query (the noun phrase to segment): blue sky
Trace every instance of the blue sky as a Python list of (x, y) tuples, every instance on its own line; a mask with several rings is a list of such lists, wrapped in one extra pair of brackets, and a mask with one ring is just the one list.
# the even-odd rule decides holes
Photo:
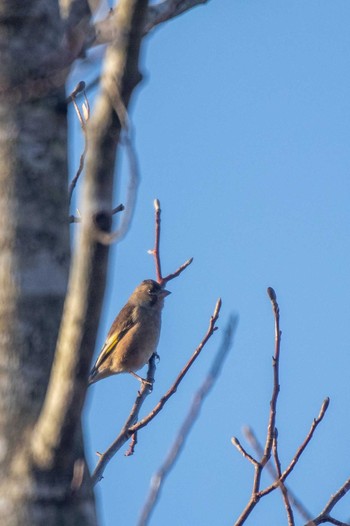
[[(147, 413), (165, 392), (204, 334), (217, 297), (222, 297), (223, 305), (219, 326), (223, 328), (231, 312), (239, 314), (239, 325), (233, 350), (178, 463), (167, 482), (151, 522), (155, 526), (205, 526), (233, 524), (249, 498), (252, 480), (252, 466), (238, 454), (229, 441), (234, 435), (243, 441), (242, 426), (250, 423), (262, 441), (265, 435), (272, 386), (273, 316), (265, 288), (274, 286), (280, 303), (282, 332), (281, 387), (277, 419), (281, 460), (284, 468), (302, 441), (326, 396), (332, 398), (328, 413), (288, 483), (316, 517), (328, 499), (350, 475), (348, 459), (350, 430), (348, 421), (350, 355), (349, 350), (350, 99), (350, 4), (346, 1), (257, 1), (213, 0), (156, 30), (145, 42), (142, 60), (143, 82), (135, 94), (131, 110), (142, 177), (133, 224), (128, 236), (112, 250), (108, 289), (98, 342), (100, 348), (114, 317), (139, 281), (155, 276), (153, 260), (147, 253), (154, 243), (153, 198), (160, 198), (163, 214), (161, 249), (164, 274), (172, 271), (193, 255), (193, 265), (167, 286), (173, 293), (166, 301), (159, 352), (161, 357), (153, 394), (148, 399), (143, 412)], [(177, 392), (155, 421), (140, 433), (135, 457), (127, 458), (121, 453), (111, 461), (96, 492), (102, 526), (135, 524), (148, 490), (149, 480), (166, 454), (220, 342), (221, 334), (217, 332)], [(96, 460), (94, 452), (105, 450), (115, 437), (128, 414), (138, 388), (136, 380), (127, 374), (101, 381), (90, 389), (85, 416), (88, 455), (92, 469)], [(263, 499), (246, 524), (263, 526), (288, 524), (279, 493)], [(115, 204), (123, 201), (128, 174), (122, 162), (122, 182), (116, 190)], [(350, 518), (346, 501), (337, 507), (334, 516), (345, 521)], [(71, 163), (77, 166), (80, 150), (77, 125), (72, 136), (76, 147)], [(296, 514), (296, 525), (303, 523)]]

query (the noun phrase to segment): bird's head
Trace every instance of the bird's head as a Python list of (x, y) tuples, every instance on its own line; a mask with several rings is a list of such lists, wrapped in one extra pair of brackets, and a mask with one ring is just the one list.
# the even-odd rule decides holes
[(160, 284), (153, 280), (148, 279), (143, 281), (142, 281), (140, 285), (136, 288), (131, 297), (130, 300), (142, 306), (149, 307), (158, 305), (161, 307), (163, 304), (163, 299), (171, 293), (171, 292), (163, 288)]

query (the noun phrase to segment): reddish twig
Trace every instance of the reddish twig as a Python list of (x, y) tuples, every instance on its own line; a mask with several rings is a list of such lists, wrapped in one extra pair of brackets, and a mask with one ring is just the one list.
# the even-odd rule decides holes
[(152, 513), (158, 500), (161, 490), (164, 485), (166, 479), (179, 457), (192, 428), (199, 415), (202, 406), (205, 399), (208, 395), (220, 373), (222, 365), (232, 345), (233, 337), (237, 323), (237, 318), (232, 318), (228, 323), (225, 331), (222, 343), (214, 359), (211, 369), (198, 390), (195, 395), (191, 406), (174, 442), (163, 464), (152, 478), (149, 493), (139, 519), (138, 526), (146, 526), (149, 522)]
[(157, 282), (163, 286), (165, 286), (167, 282), (175, 278), (181, 274), (192, 262), (194, 258), (191, 258), (184, 263), (174, 272), (170, 274), (165, 277), (162, 276), (160, 256), (160, 243), (161, 221), (161, 209), (159, 200), (155, 198), (154, 202), (155, 214), (155, 243), (154, 248), (148, 251), (148, 253), (154, 256), (155, 264), (156, 278)]
[(149, 251), (150, 254), (153, 254), (155, 261), (156, 280), (162, 285), (163, 281), (161, 269), (160, 252), (160, 242), (161, 220), (161, 212), (160, 203), (158, 199), (154, 199), (155, 217), (155, 245), (153, 250)]
[(136, 432), (132, 435), (129, 447), (127, 451), (125, 452), (125, 456), (131, 456), (134, 454), (136, 445), (137, 443), (137, 432)]

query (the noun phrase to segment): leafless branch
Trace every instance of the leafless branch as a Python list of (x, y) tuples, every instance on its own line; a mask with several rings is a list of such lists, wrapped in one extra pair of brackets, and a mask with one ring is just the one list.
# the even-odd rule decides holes
[[(280, 351), (281, 333), (279, 321), (279, 309), (275, 292), (270, 286), (267, 291), (272, 304), (275, 323), (275, 350), (273, 358), (273, 390), (270, 405), (270, 412), (267, 430), (266, 442), (262, 452), (261, 460), (257, 461), (250, 455), (245, 450), (235, 438), (232, 443), (236, 446), (243, 456), (253, 463), (254, 467), (254, 474), (253, 485), (250, 499), (234, 526), (242, 526), (261, 498), (280, 487), (286, 509), (289, 526), (294, 526), (294, 520), (287, 489), (284, 483), (286, 479), (294, 468), (300, 457), (310, 441), (317, 426), (322, 421), (329, 404), (328, 397), (323, 403), (319, 415), (314, 421), (306, 438), (299, 448), (286, 470), (282, 473), (278, 455), (277, 432), (275, 423), (276, 419), (277, 401), (280, 388), (279, 383), (279, 365)], [(261, 475), (264, 467), (268, 465), (271, 456), (272, 448), (276, 467), (276, 478), (273, 484), (262, 490), (260, 489)]]
[(87, 386), (87, 380), (98, 327), (105, 284), (108, 255), (108, 248), (97, 242), (94, 234), (96, 222), (101, 230), (109, 231), (111, 223), (113, 177), (117, 150), (121, 129), (121, 124), (113, 106), (113, 96), (115, 85), (123, 98), (123, 104), (127, 107), (133, 90), (140, 78), (138, 64), (141, 35), (148, 0), (120, 0), (118, 9), (120, 26), (124, 29), (120, 38), (109, 47), (106, 53), (101, 90), (96, 100), (94, 111), (89, 120), (87, 128), (89, 147), (86, 159), (86, 173), (83, 186), (82, 222), (76, 249), (73, 256), (68, 289), (52, 372), (44, 405), (32, 438), (32, 449), (34, 461), (43, 469), (69, 461), (62, 455), (63, 451), (74, 451), (75, 432), (79, 424)]
[[(190, 359), (180, 373), (171, 387), (154, 408), (146, 417), (137, 422), (139, 411), (146, 397), (150, 391), (148, 383), (143, 383), (133, 407), (129, 416), (121, 431), (116, 439), (107, 450), (106, 452), (101, 455), (92, 476), (92, 481), (94, 485), (103, 478), (103, 473), (108, 463), (113, 457), (133, 434), (149, 424), (162, 409), (168, 400), (176, 391), (182, 380), (201, 352), (206, 343), (217, 329), (216, 324), (219, 314), (222, 300), (218, 300), (210, 320), (209, 327), (204, 337)], [(148, 382), (153, 383), (155, 368), (155, 354), (151, 358), (147, 378)]]
[(198, 390), (195, 395), (191, 406), (174, 442), (164, 462), (158, 471), (152, 478), (149, 493), (139, 519), (138, 526), (145, 526), (149, 523), (150, 517), (154, 509), (159, 497), (162, 488), (168, 475), (173, 468), (182, 451), (189, 434), (199, 415), (202, 406), (205, 399), (208, 395), (220, 373), (222, 365), (232, 345), (233, 337), (237, 324), (237, 318), (231, 318), (227, 324), (221, 345), (214, 359), (211, 369)]
[(231, 441), (232, 443), (242, 455), (245, 458), (250, 462), (252, 463), (254, 467), (258, 467), (259, 466), (259, 462), (251, 455), (250, 455), (242, 445), (238, 439), (237, 437), (232, 437)]
[[(290, 502), (298, 512), (302, 518), (308, 521), (311, 520), (312, 516), (311, 514), (300, 501), (293, 491), (288, 487), (286, 486), (289, 496)], [(252, 428), (246, 425), (243, 430), (246, 439), (259, 457), (262, 457), (264, 449), (258, 440)], [(277, 472), (273, 465), (269, 461), (266, 465), (267, 469), (274, 480), (278, 477)]]
[(129, 166), (129, 181), (127, 191), (126, 204), (124, 208), (125, 212), (120, 225), (114, 232), (109, 233), (99, 230), (96, 234), (98, 240), (103, 244), (108, 245), (121, 240), (127, 233), (130, 227), (134, 213), (136, 204), (137, 192), (140, 180), (140, 173), (137, 155), (132, 136), (130, 120), (128, 121), (128, 125), (123, 127), (123, 133), (121, 142), (125, 147), (127, 157)]
[(270, 405), (270, 411), (268, 423), (266, 440), (263, 455), (260, 461), (254, 464), (254, 474), (252, 491), (250, 499), (246, 507), (243, 511), (234, 526), (241, 526), (253, 510), (261, 498), (260, 491), (260, 484), (262, 471), (264, 467), (268, 462), (270, 458), (275, 430), (275, 425), (277, 401), (280, 387), (279, 384), (279, 367), (280, 347), (281, 333), (279, 325), (279, 308), (277, 302), (275, 291), (270, 287), (268, 287), (267, 292), (272, 304), (275, 323), (275, 350), (272, 363), (273, 367), (273, 390)]
[(65, 39), (63, 51), (65, 50), (68, 57), (76, 58), (83, 55), (87, 44), (88, 35), (90, 35), (90, 41), (91, 39), (91, 27), (90, 29), (91, 12), (89, 4), (86, 0), (59, 0), (59, 4), (62, 18), (63, 18), (65, 27)]
[[(116, 214), (124, 210), (125, 208), (123, 204), (119, 204), (118, 206), (112, 209), (111, 214), (112, 215)], [(69, 218), (69, 223), (81, 223), (81, 217), (79, 216), (70, 215)]]
[(135, 432), (132, 436), (131, 441), (129, 447), (130, 448), (126, 451), (125, 456), (131, 456), (134, 454), (136, 445), (137, 443), (137, 432)]
[(321, 513), (322, 514), (329, 514), (337, 503), (343, 498), (350, 489), (350, 478), (345, 481), (345, 482), (341, 487), (330, 499)]
[[(280, 480), (279, 487), (280, 487), (287, 515), (288, 526), (295, 526), (293, 511), (291, 507), (288, 491), (284, 483)], [(281, 464), (279, 459), (278, 450), (278, 432), (276, 427), (274, 433), (272, 450), (278, 479), (281, 480)]]
[(317, 427), (323, 419), (328, 408), (330, 400), (327, 397), (322, 404), (318, 417), (314, 419), (310, 429), (304, 441), (298, 449), (286, 470), (284, 471), (278, 481), (276, 481), (271, 485), (264, 490), (260, 491), (260, 496), (263, 496), (269, 493), (273, 490), (278, 486), (280, 482), (284, 482), (294, 468), (296, 464), (299, 460), (302, 454), (311, 440), (314, 433)]
[(275, 434), (275, 428), (276, 412), (278, 395), (280, 390), (279, 379), (279, 369), (280, 347), (282, 331), (280, 331), (279, 314), (279, 308), (276, 297), (276, 293), (270, 286), (267, 291), (272, 304), (275, 323), (275, 352), (273, 358), (273, 391), (270, 406), (270, 413), (268, 425), (267, 436), (264, 452), (261, 462), (264, 467), (270, 458), (274, 434)]
[[(148, 7), (143, 33), (145, 35), (158, 25), (174, 18), (199, 5), (207, 3), (208, 0), (165, 0), (159, 3)], [(118, 37), (119, 29), (115, 22), (114, 17), (118, 9), (118, 7), (108, 14), (105, 19), (99, 21), (93, 26), (94, 37), (90, 34), (87, 39), (86, 47), (94, 46), (104, 44), (111, 42)]]
[(170, 274), (165, 277), (162, 276), (160, 256), (160, 243), (161, 221), (161, 209), (159, 200), (155, 198), (154, 202), (155, 214), (155, 247), (147, 252), (154, 256), (156, 273), (156, 279), (161, 285), (165, 286), (167, 282), (179, 276), (192, 262), (194, 258), (191, 258), (181, 265), (175, 272)]
[(350, 489), (350, 478), (348, 478), (336, 493), (332, 495), (325, 507), (319, 515), (315, 518), (309, 521), (305, 526), (316, 526), (320, 524), (327, 523), (327, 522), (333, 524), (340, 526), (349, 526), (348, 522), (346, 523), (331, 517), (330, 513), (333, 509), (336, 504), (343, 498)]
[(207, 3), (208, 0), (166, 0), (157, 4), (149, 6), (145, 25), (144, 32), (147, 33), (153, 29), (153, 28), (162, 23), (180, 15), (196, 6)]
[[(68, 202), (71, 203), (72, 195), (84, 167), (85, 157), (87, 152), (88, 144), (87, 130), (86, 126), (90, 117), (90, 106), (86, 95), (85, 88), (85, 83), (81, 81), (78, 84), (70, 95), (70, 98), (73, 104), (81, 127), (84, 137), (84, 148), (80, 158), (79, 166), (76, 174), (73, 178), (69, 186)], [(83, 115), (76, 101), (76, 93), (79, 93), (82, 92), (84, 96)]]
[(133, 432), (145, 427), (161, 410), (170, 397), (174, 395), (178, 388), (178, 387), (190, 368), (198, 357), (208, 341), (217, 329), (216, 324), (221, 307), (221, 299), (218, 299), (212, 316), (211, 317), (209, 327), (206, 334), (195, 351), (190, 359), (179, 374), (171, 387), (154, 408), (148, 415), (130, 428)]

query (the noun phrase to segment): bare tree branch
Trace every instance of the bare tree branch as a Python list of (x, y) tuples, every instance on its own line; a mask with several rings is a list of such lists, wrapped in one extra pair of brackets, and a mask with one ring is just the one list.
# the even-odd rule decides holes
[[(125, 208), (123, 204), (119, 204), (118, 206), (112, 209), (111, 214), (112, 215), (116, 214), (122, 211), (124, 211)], [(79, 216), (70, 215), (69, 218), (69, 223), (81, 223), (81, 217)]]
[[(87, 130), (86, 126), (88, 121), (90, 117), (90, 106), (86, 95), (84, 82), (80, 82), (75, 88), (75, 90), (71, 93), (70, 97), (74, 106), (84, 137), (84, 147), (83, 151), (81, 155), (78, 169), (69, 186), (69, 195), (68, 199), (70, 205), (72, 198), (73, 192), (79, 179), (84, 167), (85, 157), (87, 152), (88, 144)], [(81, 112), (77, 104), (76, 99), (76, 93), (81, 91), (83, 92), (84, 96), (83, 115)]]
[(280, 390), (279, 379), (279, 367), (280, 347), (282, 332), (280, 331), (279, 316), (279, 308), (276, 297), (276, 294), (272, 287), (268, 287), (267, 291), (272, 304), (274, 314), (275, 326), (275, 352), (273, 358), (273, 391), (270, 406), (270, 413), (268, 425), (267, 436), (264, 452), (261, 463), (264, 467), (270, 458), (271, 454), (273, 439), (275, 432), (276, 411), (278, 395)]
[(270, 405), (270, 411), (268, 423), (266, 441), (264, 449), (264, 453), (260, 461), (254, 464), (254, 475), (252, 491), (250, 499), (246, 507), (243, 511), (234, 526), (241, 526), (253, 510), (261, 498), (260, 491), (260, 484), (262, 471), (264, 467), (268, 462), (270, 458), (275, 430), (275, 425), (277, 401), (280, 388), (279, 383), (279, 367), (280, 347), (281, 333), (279, 323), (279, 308), (277, 302), (275, 291), (270, 287), (268, 287), (267, 292), (272, 304), (275, 324), (275, 350), (272, 363), (273, 367), (273, 390)]
[(323, 419), (328, 408), (330, 400), (327, 397), (322, 404), (318, 417), (314, 419), (310, 429), (304, 441), (298, 449), (296, 453), (291, 461), (289, 465), (282, 474), (278, 480), (264, 490), (260, 491), (260, 496), (263, 496), (269, 493), (278, 487), (279, 483), (284, 481), (289, 475), (294, 468), (296, 464), (299, 460), (302, 454), (311, 440), (314, 433), (316, 429)]
[(104, 292), (108, 252), (108, 247), (102, 246), (96, 239), (96, 231), (109, 231), (111, 223), (111, 205), (113, 180), (116, 152), (121, 130), (121, 123), (114, 109), (113, 96), (116, 91), (121, 95), (124, 105), (127, 106), (134, 88), (140, 79), (138, 64), (141, 35), (148, 0), (120, 0), (117, 20), (120, 27), (124, 28), (122, 37), (107, 50), (102, 81), (102, 88), (96, 102), (94, 112), (89, 121), (87, 129), (89, 144), (83, 190), (82, 227), (72, 262), (69, 284), (51, 377), (44, 405), (33, 436), (32, 444), (33, 456), (37, 464), (43, 468), (64, 463), (67, 459), (62, 456), (63, 451), (75, 451), (73, 446), (87, 387), (87, 379), (99, 321)]
[[(295, 525), (293, 513), (291, 506), (287, 488), (281, 480), (279, 486), (281, 490), (282, 495), (287, 515), (288, 526), (293, 526)], [(281, 478), (281, 464), (279, 459), (278, 450), (278, 432), (276, 427), (275, 432), (273, 440), (273, 445), (272, 450), (276, 468), (277, 476), (280, 481)]]
[(350, 523), (346, 523), (336, 519), (330, 516), (330, 512), (332, 511), (334, 507), (346, 494), (350, 489), (350, 478), (348, 478), (336, 493), (332, 495), (325, 507), (319, 515), (315, 518), (309, 521), (305, 526), (316, 526), (327, 522), (339, 526), (350, 526)]
[[(199, 5), (207, 3), (209, 0), (164, 0), (164, 1), (154, 5), (149, 5), (143, 31), (144, 36), (154, 28), (160, 24), (178, 16)], [(113, 20), (114, 16), (118, 9), (118, 5), (117, 8), (110, 12), (105, 19), (96, 22), (87, 38), (86, 47), (94, 46), (108, 43), (117, 38), (119, 31), (118, 27)]]
[[(276, 413), (277, 407), (277, 401), (280, 388), (279, 383), (279, 370), (280, 348), (281, 334), (279, 320), (279, 310), (275, 292), (270, 286), (267, 291), (272, 304), (274, 314), (275, 326), (275, 350), (273, 358), (273, 390), (270, 405), (270, 412), (265, 445), (260, 462), (256, 461), (251, 455), (247, 453), (236, 438), (231, 439), (233, 443), (245, 458), (247, 458), (254, 466), (254, 474), (253, 485), (250, 499), (235, 524), (235, 526), (239, 526), (243, 525), (261, 498), (280, 487), (286, 509), (289, 526), (294, 526), (294, 519), (286, 487), (284, 482), (294, 468), (300, 457), (310, 441), (316, 428), (322, 420), (329, 405), (329, 401), (328, 397), (323, 403), (319, 415), (314, 421), (306, 438), (297, 451), (289, 465), (282, 474), (277, 447)], [(273, 448), (277, 477), (273, 484), (260, 491), (261, 476), (263, 469), (268, 464), (271, 454)]]
[[(311, 514), (300, 501), (293, 491), (288, 487), (286, 486), (289, 496), (291, 503), (301, 516), (304, 519), (308, 521), (311, 520), (312, 516)], [(257, 454), (257, 455), (262, 457), (264, 449), (258, 440), (252, 428), (246, 425), (243, 430), (245, 437), (249, 443), (253, 448)], [(269, 461), (266, 465), (266, 467), (273, 479), (278, 478), (277, 472), (273, 465)]]
[(167, 282), (179, 276), (192, 262), (194, 258), (191, 258), (181, 265), (175, 272), (170, 274), (165, 277), (162, 276), (160, 256), (160, 243), (161, 221), (161, 209), (159, 200), (155, 198), (154, 202), (155, 214), (155, 243), (154, 248), (148, 251), (148, 253), (154, 256), (156, 273), (156, 278), (158, 282), (163, 286), (165, 286)]
[(232, 443), (242, 455), (246, 459), (253, 464), (253, 466), (257, 468), (259, 465), (259, 461), (256, 460), (253, 456), (249, 454), (239, 441), (237, 437), (232, 437), (231, 440)]
[(59, 4), (62, 18), (64, 19), (65, 27), (65, 40), (64, 45), (67, 51), (67, 55), (74, 59), (84, 54), (87, 36), (91, 31), (89, 31), (91, 16), (90, 6), (86, 0), (59, 0)]
[(159, 24), (169, 20), (180, 15), (196, 6), (207, 3), (209, 0), (165, 0), (157, 4), (149, 6), (144, 31), (146, 34)]
[(174, 442), (164, 462), (158, 471), (152, 478), (149, 493), (139, 519), (138, 526), (146, 526), (149, 522), (151, 515), (153, 512), (166, 478), (174, 466), (182, 451), (189, 434), (199, 415), (200, 411), (205, 399), (211, 390), (219, 375), (224, 361), (228, 353), (232, 346), (233, 337), (237, 324), (237, 318), (231, 318), (226, 327), (221, 345), (214, 359), (211, 369), (198, 390), (195, 395), (191, 406)]
[[(100, 481), (103, 477), (103, 473), (108, 463), (131, 436), (150, 423), (161, 410), (169, 399), (176, 391), (181, 382), (188, 371), (198, 357), (207, 342), (217, 329), (216, 324), (219, 314), (222, 300), (218, 300), (210, 320), (209, 327), (206, 334), (195, 351), (170, 388), (150, 413), (141, 420), (136, 423), (140, 409), (146, 397), (150, 391), (148, 383), (143, 383), (137, 397), (131, 412), (127, 420), (118, 436), (105, 453), (100, 456), (96, 467), (92, 475), (92, 480), (94, 484)], [(155, 356), (153, 355), (150, 360), (150, 364), (147, 376), (147, 382), (152, 383), (154, 378), (155, 366)]]
[(97, 232), (97, 237), (100, 243), (107, 245), (111, 244), (124, 238), (130, 228), (136, 205), (137, 192), (140, 181), (140, 173), (138, 160), (132, 135), (130, 121), (127, 127), (123, 126), (123, 132), (120, 144), (124, 144), (129, 166), (129, 179), (128, 183), (125, 209), (125, 213), (122, 218), (120, 225), (115, 231), (110, 233), (102, 231)]

